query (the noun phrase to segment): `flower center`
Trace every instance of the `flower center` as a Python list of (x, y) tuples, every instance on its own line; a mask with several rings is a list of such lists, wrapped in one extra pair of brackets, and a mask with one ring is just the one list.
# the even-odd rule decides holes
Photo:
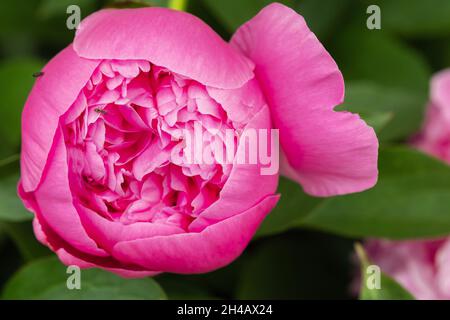
[(105, 60), (99, 66), (63, 119), (72, 193), (86, 206), (108, 219), (128, 224), (138, 222), (169, 223), (185, 228), (203, 211), (219, 198), (220, 192), (230, 174), (231, 165), (218, 161), (208, 164), (174, 163), (171, 157), (175, 151), (183, 156), (185, 150), (180, 130), (194, 133), (195, 126), (201, 125), (204, 130), (202, 137), (202, 150), (215, 159), (218, 142), (220, 146), (226, 130), (237, 130), (243, 127), (230, 120), (222, 106), (209, 96), (205, 86), (195, 81), (173, 73), (166, 69), (153, 65), (146, 61), (127, 61)]

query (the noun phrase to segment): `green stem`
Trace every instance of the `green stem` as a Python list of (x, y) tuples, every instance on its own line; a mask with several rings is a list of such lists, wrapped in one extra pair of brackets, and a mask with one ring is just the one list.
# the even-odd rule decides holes
[(19, 160), (20, 159), (20, 155), (18, 154), (16, 154), (0, 160), (0, 166), (5, 166), (15, 162)]
[(174, 9), (174, 10), (185, 11), (187, 6), (187, 0), (169, 0), (169, 2), (168, 7)]

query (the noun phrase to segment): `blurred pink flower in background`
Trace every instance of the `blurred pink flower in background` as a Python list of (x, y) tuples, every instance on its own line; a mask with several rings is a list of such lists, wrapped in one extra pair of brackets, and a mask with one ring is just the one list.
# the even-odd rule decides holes
[(437, 157), (445, 161), (450, 164), (450, 69), (436, 74), (431, 81), (431, 98), (428, 106), (426, 118), (424, 126), (421, 132), (415, 140), (414, 143), (418, 148), (429, 154)]
[[(379, 265), (382, 271), (394, 278), (418, 299), (434, 300), (439, 299), (450, 299), (450, 238), (435, 240), (393, 241), (381, 240), (369, 240), (365, 246), (372, 263)], [(431, 82), (431, 96), (423, 129), (413, 142), (415, 146), (427, 153), (450, 163), (450, 70), (445, 70), (434, 76)]]
[(435, 300), (450, 299), (450, 279), (449, 275), (450, 255), (450, 239), (441, 239), (437, 240), (415, 240), (403, 241), (371, 240), (365, 243), (365, 247), (370, 259), (372, 263), (380, 266), (382, 271), (393, 278), (412, 294), (416, 299), (427, 300)]
[[(279, 200), (276, 191), (278, 175), (260, 175), (261, 164), (224, 164), (218, 160), (211, 164), (173, 164), (169, 157), (182, 138), (177, 135), (177, 129), (192, 129), (194, 123), (201, 123), (204, 129), (203, 150), (214, 157), (217, 151), (211, 146), (225, 130), (260, 129), (279, 129), (284, 173), (301, 184), (307, 193), (318, 196), (330, 196), (362, 191), (376, 184), (378, 143), (374, 131), (356, 115), (346, 112), (336, 112), (332, 109), (343, 101), (344, 82), (337, 65), (297, 13), (277, 3), (265, 8), (253, 19), (238, 30), (229, 44), (225, 42), (208, 26), (190, 14), (159, 8), (102, 10), (83, 20), (73, 43), (48, 63), (29, 96), (22, 117), (22, 145), (20, 195), (28, 209), (35, 213), (34, 227), (37, 238), (53, 250), (65, 264), (103, 268), (127, 277), (152, 275), (160, 272), (191, 273), (207, 272), (226, 265), (240, 255), (265, 217)], [(245, 151), (245, 143), (239, 140), (235, 155)]]

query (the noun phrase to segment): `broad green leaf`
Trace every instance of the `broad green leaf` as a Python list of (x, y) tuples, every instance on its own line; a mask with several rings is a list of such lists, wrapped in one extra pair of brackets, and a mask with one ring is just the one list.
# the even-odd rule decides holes
[(418, 151), (403, 147), (394, 147), (381, 150), (379, 160), (379, 170), (380, 174), (378, 184), (370, 190), (361, 193), (331, 198), (324, 201), (306, 216), (298, 221), (299, 225), (354, 237), (379, 237), (395, 239), (444, 236), (450, 233), (450, 166)]
[(2, 144), (6, 144), (12, 147), (19, 146), (20, 142), (21, 122), (21, 114), (27, 97), (35, 80), (32, 75), (41, 70), (43, 63), (38, 60), (30, 58), (20, 58), (22, 59), (4, 60), (0, 65), (0, 96), (2, 97), (0, 101), (0, 135), (2, 138)]
[(446, 0), (429, 0), (425, 1), (421, 0), (366, 0), (367, 4), (375, 4), (379, 6), (381, 10), (382, 30), (390, 31), (407, 36), (418, 36), (422, 37), (426, 36), (445, 35), (450, 35), (450, 1)]
[(305, 231), (287, 233), (256, 243), (243, 266), (236, 296), (237, 299), (346, 299), (350, 298), (349, 284), (351, 280), (351, 267), (350, 259), (352, 252), (352, 242), (335, 236), (312, 233)]
[(368, 30), (362, 23), (355, 23), (349, 27), (344, 29), (336, 34), (330, 47), (332, 52), (332, 56), (336, 60), (344, 75), (346, 81), (353, 80), (361, 80), (374, 82), (385, 87), (393, 88), (401, 88), (414, 93), (426, 94), (429, 80), (431, 74), (430, 69), (423, 57), (417, 52), (404, 44), (387, 33), (377, 30)]
[(17, 184), (19, 180), (18, 174), (14, 174), (0, 179), (0, 221), (17, 222), (31, 220), (32, 214), (25, 209), (23, 204), (17, 195)]
[(374, 125), (379, 139), (383, 141), (396, 141), (410, 137), (418, 131), (422, 123), (427, 99), (426, 95), (401, 89), (391, 88), (374, 83), (359, 81), (346, 83), (346, 91), (345, 100), (342, 106), (337, 109), (342, 109), (357, 113), (371, 125)]
[(6, 285), (3, 294), (3, 299), (39, 299), (64, 300), (68, 299), (73, 300), (120, 300), (124, 299), (155, 300), (166, 299), (165, 294), (159, 285), (152, 278), (136, 279), (125, 279), (108, 272), (97, 269), (81, 270), (81, 290), (69, 290), (67, 287), (67, 280), (70, 275), (66, 273), (66, 268), (54, 257), (34, 261), (27, 265), (16, 273), (9, 281)]
[(296, 226), (296, 222), (311, 212), (315, 207), (321, 203), (322, 199), (309, 196), (305, 194), (299, 184), (281, 176), (277, 192), (282, 195), (277, 205), (267, 217), (262, 224), (255, 237), (265, 236), (282, 232)]
[(355, 250), (360, 261), (361, 269), (361, 273), (360, 300), (414, 300), (414, 298), (411, 294), (392, 278), (381, 272), (379, 276), (380, 276), (380, 288), (370, 288), (367, 284), (369, 276), (373, 276), (373, 274), (367, 272), (369, 267), (373, 264), (369, 260), (363, 248), (360, 244), (355, 244)]

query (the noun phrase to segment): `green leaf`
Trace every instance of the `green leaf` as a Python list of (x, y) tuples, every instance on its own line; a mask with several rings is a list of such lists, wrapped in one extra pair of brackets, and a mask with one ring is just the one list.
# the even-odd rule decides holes
[(283, 234), (258, 243), (248, 255), (247, 260), (244, 264), (236, 296), (237, 299), (346, 299), (350, 298), (349, 284), (351, 280), (351, 268), (350, 259), (352, 252), (352, 242), (335, 236), (301, 231)]
[(409, 92), (418, 93), (427, 95), (428, 84), (431, 73), (430, 69), (423, 57), (417, 52), (391, 36), (385, 32), (368, 30), (362, 23), (356, 23), (336, 34), (330, 47), (334, 58), (344, 74), (346, 81), (353, 80), (358, 80), (371, 81), (384, 87), (405, 89)]
[(380, 174), (378, 184), (370, 190), (361, 193), (331, 198), (324, 201), (304, 218), (299, 220), (298, 224), (303, 226), (353, 237), (378, 237), (395, 239), (444, 236), (450, 233), (450, 178), (450, 166), (440, 161), (414, 150), (404, 147), (394, 147), (381, 150), (379, 160), (379, 170)]
[(369, 267), (373, 264), (369, 260), (363, 248), (360, 244), (355, 244), (355, 250), (360, 261), (361, 269), (361, 277), (360, 300), (414, 300), (414, 298), (411, 294), (392, 278), (381, 272), (380, 273), (380, 289), (373, 288), (371, 290), (367, 284), (371, 273), (367, 272)]
[(61, 264), (55, 257), (51, 257), (35, 261), (27, 265), (16, 273), (9, 281), (6, 285), (3, 294), (3, 299), (25, 299), (78, 300), (96, 300), (100, 299), (111, 300), (133, 299), (146, 300), (158, 300), (165, 299), (165, 294), (158, 284), (152, 278), (136, 279), (124, 279), (111, 273), (97, 269), (81, 270), (81, 290), (69, 290), (67, 287), (67, 280), (70, 275), (66, 273), (66, 267)]
[(374, 125), (378, 138), (383, 141), (398, 141), (410, 137), (420, 129), (423, 119), (427, 99), (426, 95), (401, 89), (391, 88), (379, 85), (375, 83), (360, 81), (355, 81), (346, 83), (346, 92), (344, 104), (336, 110), (346, 110), (357, 113), (371, 125)]
[(2, 138), (2, 142), (12, 147), (16, 147), (20, 145), (21, 122), (21, 114), (27, 97), (35, 80), (32, 75), (41, 70), (43, 63), (38, 60), (30, 58), (23, 58), (19, 59), (9, 60), (3, 61), (0, 65), (0, 95), (2, 98), (0, 101), (0, 135)]
[(19, 180), (19, 174), (14, 174), (0, 179), (0, 221), (17, 222), (31, 220), (32, 214), (25, 209), (23, 204), (17, 195), (17, 184)]
[(425, 1), (421, 0), (367, 0), (367, 4), (375, 4), (380, 6), (382, 23), (382, 30), (390, 31), (407, 36), (417, 36), (422, 37), (427, 36), (446, 35), (450, 35), (450, 1), (446, 0), (429, 0)]
[(266, 236), (282, 232), (291, 228), (295, 227), (300, 219), (310, 213), (317, 205), (321, 203), (322, 199), (309, 196), (304, 193), (299, 184), (281, 176), (277, 192), (282, 195), (277, 205), (263, 222), (257, 233), (256, 237)]

